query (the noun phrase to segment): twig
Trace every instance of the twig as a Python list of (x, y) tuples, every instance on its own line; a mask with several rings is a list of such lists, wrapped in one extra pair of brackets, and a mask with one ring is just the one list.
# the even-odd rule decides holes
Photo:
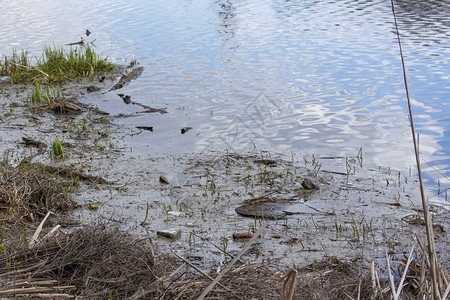
[(61, 290), (74, 290), (77, 288), (74, 286), (59, 286), (55, 287), (38, 287), (24, 288), (12, 289), (0, 291), (0, 296), (11, 295), (21, 295), (32, 294), (50, 292)]
[(262, 224), (258, 231), (245, 245), (241, 250), (214, 280), (203, 292), (197, 299), (198, 300), (203, 300), (205, 297), (214, 287), (219, 281), (231, 268), (238, 260), (243, 253), (248, 249), (251, 244), (253, 244), (263, 231), (266, 227), (268, 225), (268, 221), (266, 221), (266, 222)]
[(48, 77), (50, 76), (46, 73), (42, 71), (38, 68), (33, 66), (27, 66), (12, 62), (10, 62), (8, 63), (13, 64), (20, 67), (28, 69), (34, 69), (47, 77)]
[(373, 295), (372, 293), (371, 298), (372, 300), (376, 299), (377, 293), (378, 295), (378, 290), (376, 281), (375, 268), (375, 263), (372, 259), (371, 264), (371, 273), (372, 283), (372, 287)]
[(445, 299), (443, 300), (447, 299), (447, 297), (450, 293), (450, 284), (448, 284), (446, 289), (442, 297), (442, 299)]
[(61, 225), (56, 225), (55, 227), (42, 238), (42, 242), (47, 241), (45, 240), (49, 239), (55, 235), (56, 235), (56, 233), (61, 227)]
[[(204, 239), (200, 236), (192, 232), (193, 235), (207, 242), (211, 245), (217, 249), (221, 251), (226, 255), (230, 256), (233, 260), (233, 258), (236, 257), (228, 252), (224, 251), (224, 249), (216, 245), (208, 240)], [(245, 266), (246, 262), (240, 259), (238, 261), (243, 264), (244, 264)]]
[(31, 270), (39, 268), (46, 264), (47, 260), (45, 260), (37, 264), (27, 268), (15, 270), (12, 270), (12, 271), (0, 274), (0, 277), (2, 277), (10, 275), (16, 275), (19, 273), (23, 273), (28, 271)]
[(412, 256), (414, 248), (412, 247), (410, 251), (406, 265), (400, 282), (398, 288), (398, 290), (396, 290), (392, 273), (390, 263), (390, 259), (386, 250), (386, 256), (388, 267), (388, 271), (390, 283), (391, 288), (393, 297), (394, 300), (398, 300), (400, 296), (402, 290), (404, 286), (404, 281), (406, 277), (406, 275), (408, 271), (409, 266), (412, 260)]
[[(213, 278), (204, 272), (193, 264), (176, 253), (173, 254), (182, 260), (191, 267), (197, 271), (203, 276), (208, 279), (212, 281), (214, 281), (214, 278)], [(220, 283), (218, 283), (216, 284), (228, 291), (234, 295), (238, 298), (240, 299), (242, 298), (237, 295), (236, 295), (234, 291), (231, 290), (225, 286)]]
[[(292, 300), (294, 295), (295, 288), (297, 280), (298, 271), (294, 269), (288, 272), (288, 274), (284, 277), (286, 278), (284, 283), (282, 293), (281, 300)], [(285, 297), (286, 293), (286, 288), (291, 278), (292, 276), (292, 280), (290, 285), (289, 286), (288, 294), (287, 298)]]
[(28, 245), (29, 248), (33, 248), (37, 242), (37, 238), (38, 238), (40, 233), (42, 230), (43, 225), (52, 212), (49, 211), (39, 225), (34, 234)]

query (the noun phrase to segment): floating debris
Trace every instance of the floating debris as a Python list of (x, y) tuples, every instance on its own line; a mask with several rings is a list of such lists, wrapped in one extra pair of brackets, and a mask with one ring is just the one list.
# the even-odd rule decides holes
[(65, 44), (71, 46), (76, 45), (80, 45), (80, 46), (84, 45), (84, 39), (82, 36), (81, 39), (79, 42), (76, 42)]
[(109, 91), (117, 90), (122, 88), (132, 80), (138, 78), (143, 72), (144, 68), (143, 67), (139, 67), (134, 69), (127, 74), (124, 74), (120, 79)]
[(153, 126), (136, 126), (137, 129), (149, 131), (153, 132)]
[(131, 96), (122, 94), (116, 94), (120, 97), (121, 97), (125, 104), (129, 104), (132, 103), (131, 98)]
[(191, 127), (183, 127), (181, 130), (181, 134), (184, 134), (193, 128)]

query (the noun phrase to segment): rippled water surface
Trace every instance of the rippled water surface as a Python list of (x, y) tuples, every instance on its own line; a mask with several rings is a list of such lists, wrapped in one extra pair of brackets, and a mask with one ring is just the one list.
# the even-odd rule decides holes
[[(93, 33), (87, 39), (94, 42), (96, 49), (119, 63), (127, 63), (135, 57), (146, 70), (141, 77), (123, 89), (134, 101), (154, 107), (167, 107), (169, 114), (154, 114), (119, 120), (125, 126), (143, 125), (154, 127), (154, 131), (134, 134), (125, 141), (137, 151), (156, 152), (187, 152), (226, 148), (239, 152), (253, 146), (278, 152), (300, 152), (306, 154), (355, 156), (362, 146), (365, 162), (406, 170), (414, 161), (399, 53), (389, 1), (329, 1), (233, 0), (81, 1), (36, 0), (32, 1), (3, 1), (0, 7), (0, 53), (9, 54), (13, 48), (26, 49), (38, 56), (43, 45), (61, 45), (79, 40), (87, 28)], [(449, 47), (450, 1), (406, 1), (396, 1), (396, 9), (403, 44), (413, 112), (420, 137), (422, 160), (430, 184), (448, 185), (450, 173), (450, 120)], [(96, 95), (87, 100), (109, 108), (113, 115), (139, 108), (127, 106), (114, 94)], [(181, 135), (181, 127), (193, 127), (188, 133)]]

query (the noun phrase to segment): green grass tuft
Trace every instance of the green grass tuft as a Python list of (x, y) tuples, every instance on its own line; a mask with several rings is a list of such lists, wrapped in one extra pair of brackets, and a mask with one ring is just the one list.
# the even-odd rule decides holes
[(55, 157), (62, 159), (64, 158), (64, 150), (62, 144), (56, 135), (54, 138), (54, 140), (52, 143), (52, 155)]
[(27, 51), (21, 51), (20, 55), (15, 49), (11, 57), (3, 56), (0, 60), (0, 76), (7, 76), (8, 80), (11, 84), (18, 83), (34, 82), (47, 83), (63, 82), (83, 77), (88, 77), (92, 78), (96, 73), (114, 70), (114, 65), (105, 58), (101, 58), (92, 48), (87, 46), (78, 48), (71, 48), (67, 53), (63, 48), (49, 47), (44, 47), (42, 57), (40, 58), (35, 58), (35, 64), (32, 64), (33, 59), (29, 57)]
[(53, 99), (56, 97), (61, 97), (61, 92), (59, 86), (57, 88), (56, 93), (54, 90), (53, 95), (52, 95), (50, 91), (50, 87), (48, 85), (46, 91), (43, 90), (41, 85), (37, 82), (36, 82), (33, 90), (30, 96), (27, 97), (27, 104), (33, 104), (31, 105), (42, 104), (49, 104), (53, 103)]

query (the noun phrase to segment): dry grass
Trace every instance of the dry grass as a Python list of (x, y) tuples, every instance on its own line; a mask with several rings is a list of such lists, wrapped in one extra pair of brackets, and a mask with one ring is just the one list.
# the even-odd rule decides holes
[[(298, 279), (292, 299), (358, 299), (358, 293), (361, 299), (389, 299), (389, 295), (370, 298), (374, 296), (369, 273), (362, 276), (356, 272), (355, 265), (340, 260), (335, 257), (331, 257), (322, 261), (298, 270)], [(285, 283), (288, 279), (285, 272), (273, 270), (262, 264), (251, 264), (237, 267), (228, 272), (221, 281), (222, 285), (212, 290), (205, 299), (280, 299)], [(164, 299), (196, 299), (210, 283), (210, 279), (203, 276), (190, 274), (174, 282), (168, 287)]]
[(0, 290), (14, 291), (17, 282), (22, 282), (26, 279), (31, 282), (30, 287), (36, 288), (40, 287), (39, 282), (52, 282), (53, 293), (59, 289), (73, 287), (73, 293), (85, 299), (128, 299), (136, 293), (141, 293), (145, 288), (145, 297), (140, 299), (152, 299), (162, 293), (163, 285), (159, 277), (167, 271), (175, 268), (172, 264), (170, 259), (160, 259), (155, 264), (155, 259), (149, 239), (139, 240), (135, 237), (127, 233), (116, 229), (108, 230), (103, 226), (87, 226), (65, 235), (61, 235), (31, 248), (19, 238), (5, 242), (5, 255), (0, 256)]
[(59, 177), (46, 172), (42, 166), (35, 164), (21, 164), (16, 167), (6, 164), (0, 167), (0, 213), (3, 219), (12, 222), (22, 221), (23, 222), (35, 222), (41, 219), (49, 211), (57, 213), (65, 212), (76, 207), (75, 202), (67, 195), (67, 187), (72, 183), (63, 180)]
[[(217, 274), (208, 274), (198, 270), (184, 260), (178, 262), (173, 258), (156, 254), (149, 238), (142, 239), (117, 229), (108, 228), (104, 225), (82, 227), (69, 233), (42, 240), (33, 247), (26, 245), (21, 237), (5, 239), (1, 246), (3, 250), (0, 254), (0, 295), (13, 299), (26, 296), (33, 291), (32, 298), (37, 299), (44, 295), (41, 291), (48, 291), (45, 295), (60, 299), (77, 297), (83, 299), (195, 299), (205, 291)], [(323, 260), (297, 270), (298, 274), (292, 298), (281, 298), (293, 280), (286, 275), (293, 272), (278, 271), (270, 268), (263, 264), (244, 264), (232, 267), (204, 299), (374, 299), (392, 299), (387, 280), (383, 281), (375, 286), (369, 271), (362, 272), (354, 263), (342, 261), (333, 256)], [(414, 263), (407, 278), (407, 285), (412, 287), (419, 274)], [(402, 299), (418, 299), (418, 294), (411, 289), (405, 288), (402, 292)]]

